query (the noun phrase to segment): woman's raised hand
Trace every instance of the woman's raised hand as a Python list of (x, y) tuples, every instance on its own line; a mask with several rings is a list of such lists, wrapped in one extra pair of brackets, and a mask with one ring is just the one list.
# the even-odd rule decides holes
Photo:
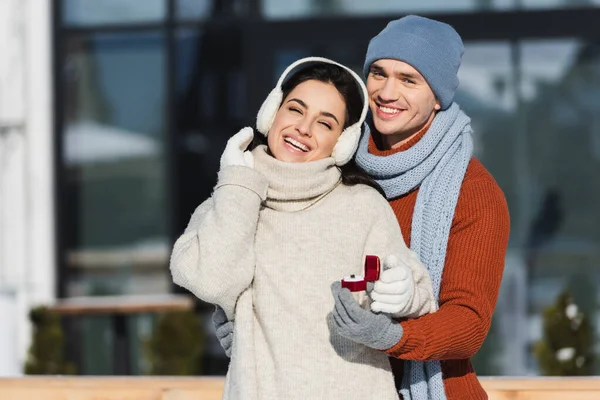
[(229, 139), (220, 160), (220, 168), (222, 169), (227, 166), (233, 166), (233, 165), (249, 167), (250, 168), (254, 168), (254, 159), (252, 153), (246, 149), (251, 142), (254, 136), (253, 129), (250, 127), (245, 127)]

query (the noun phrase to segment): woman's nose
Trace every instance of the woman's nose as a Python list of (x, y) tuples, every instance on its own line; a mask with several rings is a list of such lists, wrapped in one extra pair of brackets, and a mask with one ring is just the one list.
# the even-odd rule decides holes
[(302, 118), (296, 125), (296, 129), (300, 135), (309, 136), (311, 135), (310, 130), (310, 121), (306, 118)]

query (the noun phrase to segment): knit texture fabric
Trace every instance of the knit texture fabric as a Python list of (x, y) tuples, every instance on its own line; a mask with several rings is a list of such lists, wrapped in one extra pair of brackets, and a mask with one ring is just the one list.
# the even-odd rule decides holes
[[(503, 274), (510, 230), (510, 216), (504, 194), (496, 181), (479, 160), (472, 156), (462, 184), (449, 237), (445, 264), (439, 296), (440, 310), (419, 318), (400, 321), (404, 332), (401, 340), (386, 352), (389, 356), (397, 387), (401, 386), (405, 360), (440, 360), (447, 400), (484, 400), (488, 398), (476, 375), (470, 359), (480, 349), (490, 326)], [(407, 243), (411, 241), (411, 225), (416, 202), (419, 192), (418, 188), (405, 195), (389, 201)], [(377, 148), (378, 137), (372, 135), (369, 144), (369, 153), (384, 157), (407, 150), (420, 141), (427, 132), (428, 126), (396, 148), (384, 150)]]
[[(340, 173), (331, 158), (308, 163), (284, 163), (267, 155), (265, 145), (253, 150), (255, 168), (228, 167), (220, 172), (218, 184), (211, 198), (198, 207), (184, 233), (175, 244), (170, 265), (174, 281), (190, 290), (200, 298), (222, 306), (229, 316), (233, 297), (234, 336), (231, 360), (224, 391), (224, 399), (371, 399), (398, 399), (388, 357), (385, 353), (344, 338), (332, 329), (331, 313), (334, 303), (330, 287), (333, 282), (351, 274), (362, 275), (365, 255), (408, 257), (408, 252), (392, 209), (384, 198), (372, 188), (363, 185), (347, 186), (340, 184)], [(420, 316), (430, 310), (430, 301), (423, 304)], [(237, 219), (228, 221), (226, 208)], [(255, 223), (252, 230), (246, 220)]]
[(372, 38), (368, 46), (363, 72), (367, 77), (372, 63), (380, 59), (392, 59), (405, 62), (418, 70), (425, 79), (440, 102), (443, 111), (450, 106), (453, 100), (455, 91), (459, 83), (457, 74), (460, 66), (464, 48), (461, 38), (453, 27), (445, 23), (419, 16), (409, 15), (392, 21), (376, 36)]
[[(401, 196), (419, 187), (412, 223), (411, 249), (416, 252), (423, 263), (428, 268), (432, 282), (435, 298), (439, 300), (439, 292), (446, 256), (446, 251), (450, 229), (458, 197), (467, 166), (471, 158), (473, 146), (471, 134), (470, 119), (462, 112), (457, 104), (453, 104), (448, 109), (437, 114), (424, 137), (409, 150), (386, 157), (380, 157), (369, 153), (368, 148), (370, 133), (368, 128), (361, 140), (355, 161), (381, 185), (389, 200)], [(440, 361), (430, 361), (426, 362), (410, 361), (405, 369), (401, 392), (405, 400), (446, 399), (442, 377)]]

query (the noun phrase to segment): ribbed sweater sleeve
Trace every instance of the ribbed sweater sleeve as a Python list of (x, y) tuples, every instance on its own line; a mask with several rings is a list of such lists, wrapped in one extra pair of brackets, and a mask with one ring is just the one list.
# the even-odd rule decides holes
[[(465, 177), (456, 210), (450, 234), (439, 299), (439, 311), (416, 319), (402, 321), (404, 334), (401, 340), (386, 352), (391, 356), (407, 360), (433, 360), (466, 359), (474, 355), (480, 347), (489, 329), (499, 290), (503, 272), (510, 228), (508, 209), (503, 193), (491, 176), (486, 171), (478, 177)], [(394, 210), (401, 221), (406, 211), (399, 208)], [(400, 207), (407, 202), (400, 201), (393, 206)], [(484, 168), (477, 162), (478, 170)]]
[(366, 204), (371, 204), (371, 210), (377, 213), (372, 219), (365, 247), (365, 255), (377, 255), (383, 264), (388, 255), (397, 257), (401, 263), (411, 270), (414, 283), (414, 289), (413, 296), (405, 308), (394, 316), (411, 317), (416, 317), (436, 310), (432, 285), (428, 272), (413, 252), (409, 250), (403, 237), (393, 210), (386, 199), (373, 190), (369, 190), (372, 198), (364, 200)]
[(238, 166), (229, 166), (219, 172), (217, 184), (211, 197), (200, 205), (195, 211), (183, 234), (175, 242), (170, 261), (170, 269), (175, 283), (189, 290), (202, 300), (223, 307), (229, 319), (233, 319), (235, 305), (238, 297), (252, 282), (255, 264), (254, 241), (261, 203), (266, 197), (268, 182), (262, 174), (250, 168)]

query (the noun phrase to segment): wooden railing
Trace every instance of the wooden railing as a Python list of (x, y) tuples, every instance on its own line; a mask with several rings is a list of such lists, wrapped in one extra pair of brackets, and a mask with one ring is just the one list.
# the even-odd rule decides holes
[(522, 378), (480, 378), (481, 383), (488, 394), (490, 400), (600, 400), (600, 377), (570, 378), (547, 378), (541, 377), (537, 378), (527, 377)]
[[(170, 377), (27, 377), (23, 378), (0, 378), (0, 400), (204, 400), (220, 400), (223, 386), (223, 378), (219, 377), (178, 378)], [(600, 400), (600, 378), (527, 378), (480, 378), (491, 400)]]
[(192, 378), (148, 377), (77, 377), (73, 378), (61, 377), (28, 377), (14, 379), (8, 378), (0, 379), (0, 400), (220, 400), (223, 387), (223, 378), (210, 378), (206, 377)]
[(103, 315), (109, 317), (112, 323), (112, 330), (114, 337), (114, 342), (112, 347), (113, 357), (113, 374), (128, 376), (132, 373), (130, 360), (132, 336), (129, 332), (128, 316), (146, 313), (158, 313), (168, 311), (184, 311), (193, 309), (194, 303), (192, 296), (176, 294), (161, 294), (157, 295), (132, 295), (72, 297), (57, 300), (49, 309), (65, 318), (73, 317), (77, 318), (93, 315)]

